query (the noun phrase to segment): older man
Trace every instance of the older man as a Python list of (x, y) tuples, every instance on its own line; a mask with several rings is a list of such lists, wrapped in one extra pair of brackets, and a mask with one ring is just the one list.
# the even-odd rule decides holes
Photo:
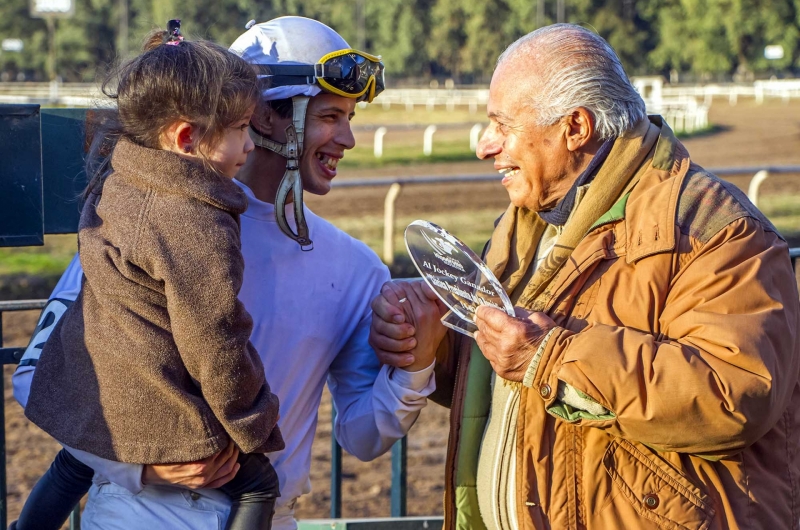
[[(438, 337), (445, 336), (437, 351), (437, 397), (451, 407), (451, 433), (446, 465), (445, 528), (600, 529), (797, 528), (800, 517), (800, 403), (797, 288), (784, 239), (740, 191), (697, 166), (660, 117), (646, 117), (644, 103), (628, 81), (615, 53), (604, 40), (579, 26), (557, 25), (540, 29), (513, 43), (499, 59), (491, 84), (488, 111), (491, 124), (479, 144), (478, 157), (494, 159), (512, 203), (497, 225), (485, 257), (518, 308), (515, 319), (487, 306), (477, 311), (475, 340), (441, 331), (426, 296), (410, 295), (407, 285), (387, 283), (375, 302), (371, 340), (385, 363), (398, 365), (432, 357)], [(402, 314), (415, 325), (393, 323), (392, 318)]]

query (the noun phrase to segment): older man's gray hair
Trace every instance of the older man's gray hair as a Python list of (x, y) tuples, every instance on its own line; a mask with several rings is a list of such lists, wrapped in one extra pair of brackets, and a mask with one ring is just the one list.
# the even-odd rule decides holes
[(580, 106), (588, 109), (594, 115), (596, 137), (602, 139), (618, 136), (633, 128), (634, 124), (647, 116), (644, 101), (630, 82), (617, 55), (603, 38), (581, 27), (570, 24), (555, 24), (534, 31), (512, 43), (498, 59), (498, 66), (511, 58), (530, 57), (531, 70), (529, 74), (537, 83), (531, 94), (531, 105), (537, 113), (539, 125), (550, 125)]

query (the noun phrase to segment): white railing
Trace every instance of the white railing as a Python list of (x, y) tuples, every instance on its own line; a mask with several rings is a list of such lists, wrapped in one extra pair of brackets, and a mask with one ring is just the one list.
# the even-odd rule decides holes
[[(710, 105), (713, 98), (718, 97), (728, 98), (731, 103), (735, 105), (739, 97), (755, 98), (759, 103), (768, 98), (790, 99), (800, 97), (800, 80), (791, 79), (779, 80), (763, 80), (750, 83), (737, 83), (690, 85), (669, 85), (662, 77), (632, 77), (632, 81), (643, 94), (646, 100), (655, 102), (662, 98), (702, 98), (705, 105)], [(398, 105), (413, 108), (420, 106), (430, 109), (443, 106), (449, 110), (459, 106), (466, 106), (476, 110), (480, 106), (485, 106), (488, 100), (488, 88), (438, 88), (434, 89), (400, 88), (391, 88), (380, 95), (376, 103), (388, 107)], [(98, 85), (94, 83), (57, 83), (8, 82), (0, 84), (0, 102), (15, 102), (65, 104), (64, 98), (82, 98), (96, 105), (96, 100), (103, 98)]]
[[(745, 84), (713, 84), (684, 86), (667, 84), (661, 76), (633, 77), (633, 83), (645, 99), (649, 112), (661, 114), (676, 132), (691, 133), (708, 127), (708, 111), (715, 96), (727, 98), (731, 105), (735, 105), (740, 97), (754, 98), (758, 104), (769, 98), (777, 98), (787, 101), (793, 98), (800, 98), (800, 80), (766, 80)], [(52, 104), (76, 107), (94, 107), (111, 105), (103, 95), (96, 83), (53, 83), (0, 83), (0, 103), (19, 103)], [(398, 88), (385, 91), (376, 102), (386, 108), (399, 105), (410, 111), (420, 106), (430, 110), (443, 107), (448, 110), (466, 106), (472, 114), (487, 104), (489, 91), (484, 88), (434, 88)], [(380, 156), (380, 147), (376, 144), (376, 155)]]
[(698, 104), (694, 97), (663, 97), (658, 101), (646, 101), (648, 114), (660, 114), (676, 133), (692, 133), (706, 129), (709, 125), (708, 118), (709, 105), (703, 104)]
[(18, 103), (25, 104), (58, 105), (74, 107), (85, 107), (108, 106), (107, 98), (102, 94), (99, 84), (93, 83), (60, 83), (55, 81), (48, 83), (0, 83), (0, 103)]
[(666, 84), (664, 79), (658, 76), (649, 77), (635, 77), (631, 80), (646, 100), (657, 102), (663, 98), (702, 98), (705, 105), (710, 106), (714, 97), (727, 98), (731, 105), (735, 105), (740, 97), (754, 98), (757, 104), (762, 104), (766, 98), (781, 99), (785, 101), (800, 97), (800, 79), (760, 80), (749, 83), (737, 83), (690, 85), (672, 85)]
[(651, 76), (647, 77), (636, 77), (631, 80), (634, 86), (646, 102), (648, 114), (660, 114), (676, 133), (690, 133), (708, 128), (708, 110), (711, 104), (711, 99), (707, 99), (703, 104), (698, 104), (696, 98), (697, 94), (690, 91), (686, 93), (674, 93), (670, 91), (670, 87), (665, 87), (663, 78), (659, 76)]
[(427, 110), (432, 110), (437, 107), (443, 107), (449, 110), (454, 110), (456, 106), (467, 106), (472, 113), (477, 112), (479, 106), (487, 106), (489, 89), (445, 89), (390, 89), (381, 94), (378, 101), (384, 109), (389, 109), (393, 105), (403, 106), (408, 110), (412, 110), (416, 106), (424, 106)]

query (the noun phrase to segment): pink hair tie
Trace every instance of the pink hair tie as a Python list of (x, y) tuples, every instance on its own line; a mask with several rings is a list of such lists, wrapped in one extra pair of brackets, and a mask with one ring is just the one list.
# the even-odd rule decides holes
[(167, 26), (167, 31), (168, 35), (165, 44), (175, 46), (179, 45), (184, 39), (180, 31), (181, 25), (180, 19), (173, 19), (168, 21)]

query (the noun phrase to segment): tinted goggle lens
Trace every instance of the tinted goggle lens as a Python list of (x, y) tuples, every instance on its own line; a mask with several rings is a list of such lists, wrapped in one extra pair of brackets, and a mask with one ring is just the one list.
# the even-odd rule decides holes
[[(384, 67), (382, 63), (373, 61), (359, 54), (353, 53), (343, 55), (329, 59), (324, 62), (325, 72), (338, 73), (338, 75), (330, 76), (326, 75), (321, 79), (326, 84), (340, 91), (353, 95), (358, 95), (358, 100), (371, 100), (385, 89), (384, 78)], [(370, 83), (374, 83), (374, 87), (370, 87)]]

